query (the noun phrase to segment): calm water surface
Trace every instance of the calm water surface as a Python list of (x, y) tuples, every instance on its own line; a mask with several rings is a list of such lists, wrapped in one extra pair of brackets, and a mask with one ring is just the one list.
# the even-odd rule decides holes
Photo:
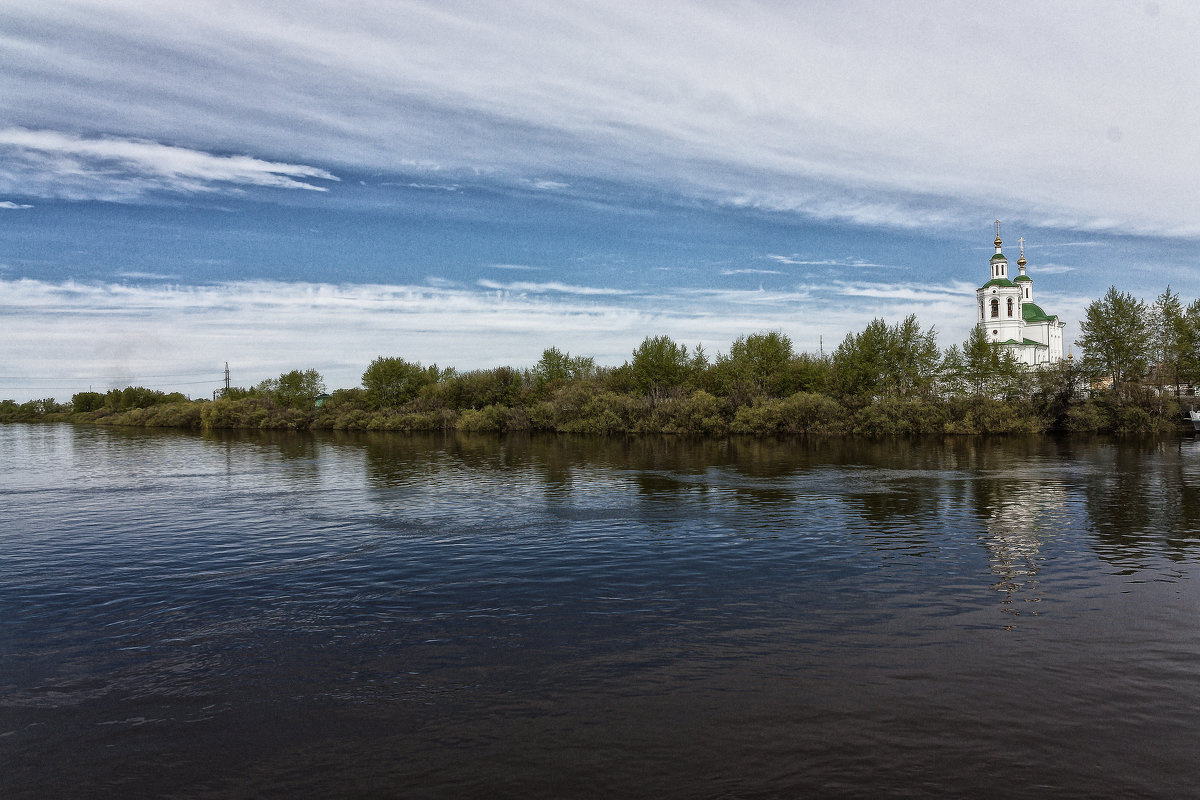
[(1150, 441), (957, 439), (919, 442), (774, 442), (241, 434), (217, 436), (80, 427), (0, 425), (0, 797), (946, 797), (1200, 797), (1200, 443), (1189, 438)]

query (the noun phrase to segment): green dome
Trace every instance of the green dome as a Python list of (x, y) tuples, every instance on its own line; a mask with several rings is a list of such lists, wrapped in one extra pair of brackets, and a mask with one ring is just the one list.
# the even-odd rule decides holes
[(1022, 303), (1022, 316), (1025, 322), (1029, 323), (1036, 322), (1044, 322), (1053, 321), (1055, 318), (1046, 314), (1038, 305), (1030, 302)]
[(998, 253), (993, 255), (990, 260), (992, 261), (1005, 260), (1006, 262), (1007, 258), (1002, 253)]
[(995, 287), (1000, 287), (1011, 288), (1017, 285), (1007, 278), (995, 278), (984, 284), (982, 288)]
[(1027, 275), (1021, 275), (1012, 280), (1016, 282), (1032, 282), (1032, 278)]

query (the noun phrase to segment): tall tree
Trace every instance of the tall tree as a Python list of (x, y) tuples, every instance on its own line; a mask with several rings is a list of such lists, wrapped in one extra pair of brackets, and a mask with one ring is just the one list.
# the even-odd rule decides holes
[(683, 385), (690, 377), (692, 365), (687, 346), (676, 343), (666, 335), (646, 337), (634, 352), (630, 365), (633, 381), (637, 389), (658, 399), (664, 390)]
[(371, 362), (362, 377), (368, 403), (375, 407), (390, 407), (399, 406), (415, 398), (423, 386), (435, 383), (444, 377), (435, 364), (425, 368), (418, 362), (410, 362), (398, 357), (380, 357)]
[(309, 369), (304, 371), (296, 370), (281, 374), (278, 379), (271, 379), (264, 381), (259, 385), (259, 389), (272, 395), (280, 405), (309, 411), (314, 407), (317, 397), (325, 392), (326, 386), (323, 378), (317, 370)]
[(1110, 288), (1102, 298), (1089, 304), (1080, 325), (1082, 335), (1076, 342), (1085, 350), (1084, 361), (1085, 368), (1094, 375), (1111, 378), (1115, 391), (1127, 393), (1130, 384), (1143, 376), (1147, 370), (1151, 348), (1146, 304), (1127, 293), (1118, 292), (1114, 286)]
[(532, 374), (536, 387), (541, 388), (547, 385), (555, 385), (591, 377), (596, 373), (596, 367), (593, 357), (573, 356), (553, 346), (544, 350), (540, 359), (533, 369)]
[(1185, 328), (1186, 324), (1184, 309), (1178, 294), (1172, 292), (1169, 284), (1150, 309), (1148, 323), (1152, 351), (1151, 356), (1158, 381), (1162, 385), (1170, 385), (1177, 391), (1183, 362), (1187, 354), (1185, 349), (1187, 337)]
[(764, 333), (758, 333), (738, 337), (731, 345), (729, 355), (720, 359), (728, 368), (734, 380), (744, 382), (757, 391), (779, 394), (781, 384), (785, 382), (787, 369), (793, 357), (793, 346), (789, 337), (778, 330)]
[(914, 315), (910, 315), (902, 322), (889, 327), (884, 320), (875, 319), (859, 334), (849, 334), (833, 354), (833, 369), (839, 386), (845, 394), (896, 397), (928, 393), (933, 390), (941, 362), (934, 329), (923, 330)]
[(1179, 348), (1181, 355), (1179, 366), (1179, 380), (1194, 386), (1200, 382), (1200, 299), (1196, 299), (1184, 309), (1181, 323)]
[(1000, 348), (988, 339), (984, 330), (975, 325), (959, 351), (957, 346), (951, 348), (943, 361), (943, 374), (954, 389), (975, 395), (991, 397), (1011, 396), (1022, 391), (1027, 380), (1026, 369), (1009, 350)]

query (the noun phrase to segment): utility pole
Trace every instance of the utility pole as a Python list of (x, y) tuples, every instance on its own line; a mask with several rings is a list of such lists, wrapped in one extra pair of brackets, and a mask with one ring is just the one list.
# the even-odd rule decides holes
[(230, 372), (228, 362), (225, 362), (224, 377), (224, 385), (226, 396), (229, 392), (231, 387), (230, 376)]

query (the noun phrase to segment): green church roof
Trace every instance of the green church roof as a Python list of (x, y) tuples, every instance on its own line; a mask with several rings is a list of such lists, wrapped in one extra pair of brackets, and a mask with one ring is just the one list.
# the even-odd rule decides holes
[(997, 253), (991, 257), (991, 261), (1003, 260), (1007, 260), (1005, 256), (1001, 253)]
[(1016, 282), (1032, 282), (1032, 278), (1027, 275), (1020, 275), (1014, 279), (1012, 279)]
[(1026, 323), (1041, 322), (1051, 322), (1055, 320), (1055, 317), (1048, 315), (1037, 305), (1030, 302), (1022, 303), (1022, 317)]
[(995, 278), (984, 284), (982, 288), (986, 288), (995, 286), (1004, 287), (1015, 287), (1015, 284), (1010, 280), (1006, 278)]

